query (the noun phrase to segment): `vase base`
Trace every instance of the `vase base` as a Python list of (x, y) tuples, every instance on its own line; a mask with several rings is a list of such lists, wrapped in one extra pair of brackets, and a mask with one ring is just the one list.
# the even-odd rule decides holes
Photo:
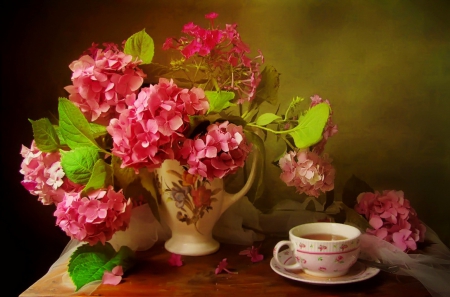
[(165, 249), (170, 252), (175, 254), (187, 256), (200, 256), (212, 254), (218, 250), (220, 246), (219, 242), (213, 239), (207, 241), (195, 242), (189, 242), (177, 240), (176, 238), (171, 238), (165, 242)]

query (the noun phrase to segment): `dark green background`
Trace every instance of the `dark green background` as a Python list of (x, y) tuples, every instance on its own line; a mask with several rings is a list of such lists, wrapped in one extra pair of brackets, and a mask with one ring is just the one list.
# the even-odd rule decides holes
[[(68, 95), (62, 88), (70, 83), (69, 64), (94, 42), (120, 42), (143, 28), (154, 38), (156, 45), (156, 59), (164, 63), (169, 62), (160, 47), (167, 36), (178, 36), (183, 25), (190, 21), (206, 26), (204, 15), (212, 10), (220, 14), (217, 23), (238, 23), (241, 36), (254, 50), (261, 49), (267, 62), (275, 66), (281, 74), (280, 98), (286, 103), (294, 96), (308, 98), (316, 93), (332, 103), (339, 132), (329, 143), (327, 149), (337, 170), (335, 196), (340, 197), (344, 183), (354, 174), (378, 190), (390, 189), (403, 190), (422, 220), (435, 230), (446, 244), (450, 246), (450, 200), (448, 188), (450, 184), (450, 145), (449, 136), (450, 116), (450, 13), (448, 1), (438, 1), (310, 0), (236, 1), (47, 1), (15, 1), (13, 8), (1, 9), (5, 21), (2, 48), (2, 135), (3, 205), (1, 209), (2, 226), (6, 231), (7, 254), (3, 256), (10, 264), (3, 263), (3, 270), (12, 278), (5, 284), (12, 289), (12, 295), (18, 295), (46, 272), (69, 240), (55, 225), (52, 207), (42, 205), (20, 186), (21, 144), (30, 145), (33, 133), (28, 118), (35, 120), (56, 113), (57, 97)], [(283, 186), (278, 179), (279, 172), (273, 168), (266, 177), (271, 184), (263, 198), (267, 206), (276, 202), (274, 197), (294, 198), (294, 191)], [(269, 150), (269, 157), (277, 155), (277, 150)]]

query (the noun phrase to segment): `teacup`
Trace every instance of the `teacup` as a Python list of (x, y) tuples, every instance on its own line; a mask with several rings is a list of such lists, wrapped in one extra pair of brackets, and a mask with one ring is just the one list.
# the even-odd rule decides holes
[[(307, 274), (320, 277), (338, 277), (346, 274), (351, 266), (356, 262), (360, 253), (360, 237), (361, 233), (358, 228), (345, 224), (326, 222), (318, 222), (299, 225), (292, 228), (289, 232), (289, 240), (284, 240), (277, 243), (274, 248), (273, 253), (274, 259), (279, 266), (289, 270), (301, 269)], [(290, 261), (283, 263), (279, 260), (280, 250), (284, 245), (290, 248), (280, 252), (289, 255), (296, 261), (292, 264), (286, 264)]]

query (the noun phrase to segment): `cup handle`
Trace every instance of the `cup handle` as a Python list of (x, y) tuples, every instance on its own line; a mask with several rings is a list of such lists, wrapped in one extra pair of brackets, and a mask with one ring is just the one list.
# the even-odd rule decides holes
[(284, 263), (280, 262), (279, 256), (279, 252), (280, 248), (286, 245), (289, 247), (289, 251), (282, 251), (285, 252), (290, 253), (290, 257), (288, 259), (292, 258), (296, 258), (294, 254), (295, 250), (294, 244), (290, 241), (286, 240), (282, 241), (281, 241), (276, 244), (273, 250), (273, 257), (277, 264), (286, 269), (301, 269), (302, 267), (301, 263), (299, 263), (296, 259), (295, 264), (287, 265)]

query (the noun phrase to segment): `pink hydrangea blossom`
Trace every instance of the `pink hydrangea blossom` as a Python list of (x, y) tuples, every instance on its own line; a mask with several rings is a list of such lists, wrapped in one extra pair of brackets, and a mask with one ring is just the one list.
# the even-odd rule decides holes
[[(336, 124), (334, 124), (332, 118), (333, 112), (331, 108), (330, 108), (330, 113), (326, 124), (324, 128), (321, 141), (314, 145), (312, 150), (319, 155), (323, 154), (324, 149), (329, 137), (333, 136), (334, 135), (338, 132), (338, 128)], [(311, 101), (310, 107), (313, 107), (321, 103), (325, 103), (329, 105), (331, 107), (331, 105), (329, 101), (328, 100), (324, 100), (320, 97), (317, 95), (313, 95), (315, 96), (310, 97)]]
[(316, 153), (305, 149), (295, 151), (290, 151), (283, 156), (279, 161), (279, 165), (282, 171), (280, 178), (289, 186), (295, 186), (298, 193), (304, 193), (311, 196), (318, 197), (320, 193), (332, 190), (334, 187), (335, 169), (331, 164), (332, 160), (325, 154), (322, 158)]
[(182, 31), (185, 35), (178, 39), (172, 38), (167, 38), (163, 46), (163, 50), (174, 49), (178, 51), (187, 59), (198, 57), (203, 58), (208, 68), (205, 72), (212, 74), (216, 77), (215, 81), (221, 90), (234, 91), (237, 95), (237, 102), (242, 103), (246, 101), (251, 101), (255, 98), (257, 85), (261, 82), (260, 64), (264, 62), (264, 58), (261, 52), (254, 59), (247, 56), (250, 52), (250, 48), (243, 42), (235, 24), (226, 24), (225, 29), (221, 29), (214, 26), (214, 19), (218, 17), (218, 14), (213, 12), (204, 16), (210, 21), (210, 29), (203, 28), (190, 22), (183, 27)]
[(172, 80), (161, 78), (158, 84), (142, 89), (137, 96), (129, 96), (127, 100), (129, 108), (121, 112), (119, 118), (111, 120), (107, 130), (113, 139), (113, 146), (112, 153), (122, 159), (122, 167), (132, 167), (137, 170), (141, 167), (158, 168), (165, 159), (175, 159), (178, 151), (178, 146), (185, 138), (184, 133), (190, 128), (190, 120), (189, 116), (205, 114), (209, 106), (203, 90), (198, 88), (186, 89), (179, 88)]
[(102, 284), (113, 285), (117, 285), (121, 282), (123, 274), (123, 270), (122, 266), (119, 265), (114, 267), (111, 272), (105, 270), (102, 278)]
[(381, 193), (377, 192), (365, 192), (358, 195), (355, 210), (366, 218), (373, 229), (367, 229), (366, 232), (374, 235), (393, 244), (404, 251), (417, 250), (417, 242), (423, 242), (426, 229), (418, 218), (415, 210), (410, 206), (410, 202), (404, 196), (404, 191), (386, 190)]
[(126, 200), (121, 190), (116, 193), (111, 186), (106, 189), (91, 191), (87, 197), (82, 197), (80, 193), (66, 193), (62, 202), (58, 204), (54, 214), (57, 219), (56, 224), (70, 237), (78, 240), (87, 242), (91, 245), (95, 245), (99, 241), (104, 244), (106, 241), (110, 240), (115, 232), (121, 230), (126, 230), (130, 221), (132, 204), (130, 199)]
[(188, 172), (194, 175), (198, 175), (211, 180), (215, 178), (222, 178), (229, 174), (235, 173), (238, 169), (243, 167), (251, 149), (251, 144), (247, 143), (242, 127), (226, 121), (222, 123), (217, 123), (209, 125), (205, 134), (198, 135), (193, 139), (187, 139), (184, 143), (181, 152), (182, 157), (187, 160), (187, 164), (189, 167)]
[(81, 186), (72, 182), (66, 177), (61, 165), (61, 156), (59, 152), (46, 153), (39, 150), (36, 145), (34, 139), (31, 144), (30, 149), (22, 145), (21, 154), (23, 158), (21, 165), (20, 173), (24, 175), (24, 180), (20, 183), (33, 195), (38, 196), (38, 201), (45, 205), (56, 204), (62, 201), (65, 193), (78, 192)]
[(145, 75), (138, 67), (141, 61), (133, 61), (131, 55), (127, 55), (118, 49), (117, 45), (113, 44), (105, 44), (106, 48), (103, 50), (99, 48), (94, 44), (89, 53), (72, 62), (69, 66), (73, 73), (71, 78), (74, 85), (70, 85), (64, 88), (70, 94), (69, 98), (75, 105), (79, 107), (88, 120), (107, 125), (110, 119), (117, 116), (120, 111), (126, 109), (125, 99), (130, 95), (136, 93), (141, 86)]

